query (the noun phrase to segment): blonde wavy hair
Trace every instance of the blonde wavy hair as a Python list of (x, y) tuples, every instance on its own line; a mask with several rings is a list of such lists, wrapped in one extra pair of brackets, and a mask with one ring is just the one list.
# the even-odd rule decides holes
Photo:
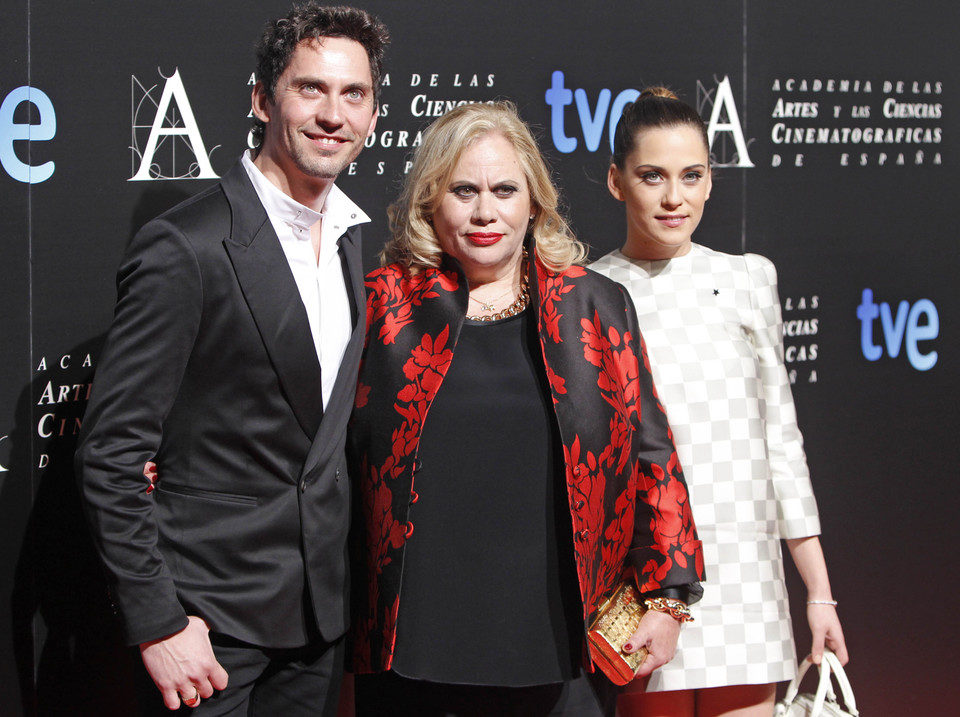
[(440, 266), (442, 251), (432, 220), (462, 154), (471, 144), (487, 134), (496, 133), (508, 140), (515, 150), (528, 185), (535, 216), (528, 228), (528, 235), (533, 237), (538, 258), (550, 270), (561, 272), (573, 265), (585, 263), (588, 253), (587, 247), (577, 239), (559, 210), (559, 195), (551, 180), (550, 172), (527, 125), (521, 120), (513, 103), (507, 100), (491, 103), (466, 104), (455, 108), (432, 123), (424, 133), (422, 143), (415, 152), (412, 166), (397, 200), (388, 209), (392, 237), (380, 253), (381, 264), (400, 263), (415, 273), (422, 269)]

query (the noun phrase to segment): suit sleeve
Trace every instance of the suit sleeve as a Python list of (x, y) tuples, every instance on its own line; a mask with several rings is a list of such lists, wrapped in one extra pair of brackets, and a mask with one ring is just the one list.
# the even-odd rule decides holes
[(638, 586), (642, 592), (660, 591), (666, 588), (686, 588), (689, 604), (698, 601), (702, 595), (700, 581), (704, 579), (702, 545), (697, 535), (684, 476), (679, 462), (665, 411), (657, 396), (649, 361), (632, 302), (624, 289), (620, 287), (626, 305), (627, 327), (634, 341), (638, 365), (638, 421), (635, 426), (634, 447), (638, 475), (636, 509), (633, 539), (628, 559), (635, 571)]
[(817, 507), (812, 488), (788, 376), (784, 362), (783, 332), (775, 266), (768, 259), (754, 254), (744, 256), (751, 283), (751, 298), (754, 317), (754, 341), (758, 356), (765, 414), (765, 435), (769, 461), (769, 469), (778, 508), (778, 529), (782, 538), (799, 538), (820, 534), (820, 526)]
[(92, 532), (110, 579), (113, 595), (122, 614), (129, 644), (137, 644), (177, 632), (187, 624), (187, 616), (177, 597), (173, 580), (158, 548), (158, 531), (154, 511), (154, 501), (143, 473), (144, 463), (156, 456), (161, 443), (163, 423), (175, 399), (196, 337), (201, 317), (202, 289), (199, 265), (192, 247), (174, 225), (162, 219), (147, 224), (133, 240), (117, 274), (118, 297), (114, 318), (98, 366), (76, 457), (76, 469)]

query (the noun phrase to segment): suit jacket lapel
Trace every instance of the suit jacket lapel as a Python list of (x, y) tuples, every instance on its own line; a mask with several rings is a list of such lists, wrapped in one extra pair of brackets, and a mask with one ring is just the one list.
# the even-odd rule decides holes
[(346, 269), (345, 278), (351, 307), (352, 333), (342, 359), (340, 367), (323, 420), (315, 437), (304, 466), (304, 473), (308, 472), (323, 459), (336, 445), (345, 428), (353, 407), (359, 363), (365, 336), (365, 307), (366, 303), (363, 274), (359, 224), (349, 228), (340, 241), (340, 249)]
[(221, 181), (232, 210), (231, 236), (224, 239), (224, 244), (233, 265), (243, 294), (257, 326), (270, 360), (279, 378), (283, 392), (303, 430), (313, 439), (320, 424), (323, 413), (320, 368), (306, 312), (292, 273), (275, 232), (243, 167), (238, 163)]
[[(349, 228), (340, 241), (340, 250), (345, 260), (345, 282), (350, 299), (351, 311), (351, 318), (355, 335), (360, 322), (360, 313), (365, 307), (365, 296), (360, 236), (360, 226), (356, 225)], [(364, 328), (360, 326), (361, 336)], [(356, 337), (352, 334), (351, 341)]]

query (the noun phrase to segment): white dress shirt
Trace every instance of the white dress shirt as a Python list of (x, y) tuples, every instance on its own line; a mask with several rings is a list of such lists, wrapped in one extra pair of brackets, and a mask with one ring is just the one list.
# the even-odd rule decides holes
[[(370, 221), (369, 217), (334, 184), (328, 192), (322, 212), (317, 212), (291, 198), (272, 183), (253, 163), (250, 150), (246, 150), (241, 160), (281, 244), (305, 307), (322, 375), (322, 401), (326, 409), (352, 329), (349, 301), (339, 251), (339, 240), (349, 227)], [(310, 233), (311, 227), (322, 219), (319, 262), (314, 253)]]

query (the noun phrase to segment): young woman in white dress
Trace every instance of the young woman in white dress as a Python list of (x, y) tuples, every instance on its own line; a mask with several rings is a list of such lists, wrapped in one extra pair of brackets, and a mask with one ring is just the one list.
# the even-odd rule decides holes
[(730, 256), (691, 242), (712, 187), (708, 142), (704, 124), (695, 110), (662, 87), (646, 91), (625, 110), (615, 132), (614, 154), (608, 175), (608, 190), (626, 206), (627, 236), (622, 248), (603, 257), (591, 267), (624, 285), (634, 301), (658, 390), (666, 409), (689, 488), (693, 512), (704, 547), (706, 578), (703, 600), (691, 608), (696, 621), (683, 627), (675, 659), (654, 673), (646, 685), (634, 683), (620, 699), (619, 712), (625, 717), (736, 715), (772, 715), (776, 682), (794, 677), (797, 667), (779, 540), (784, 539), (807, 589), (807, 616), (817, 663), (826, 643), (845, 664), (847, 653), (819, 539), (819, 522), (783, 358), (782, 331), (775, 269), (770, 261), (757, 255)]

